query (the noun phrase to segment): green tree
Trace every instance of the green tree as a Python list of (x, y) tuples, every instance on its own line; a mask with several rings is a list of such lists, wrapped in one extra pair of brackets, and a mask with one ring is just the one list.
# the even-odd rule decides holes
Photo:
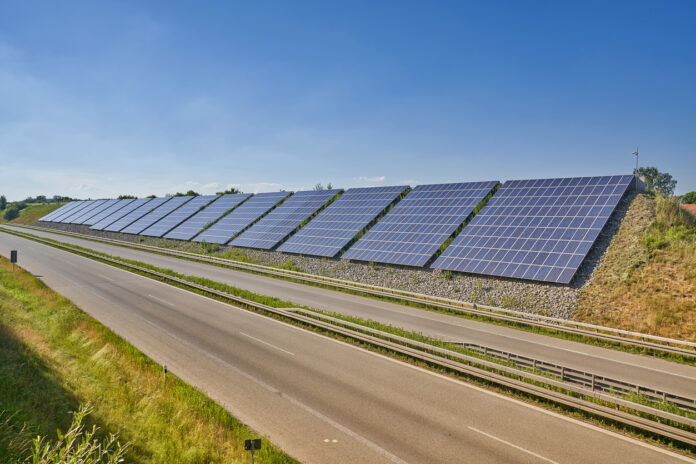
[(637, 171), (638, 176), (645, 179), (647, 190), (651, 192), (657, 192), (669, 196), (673, 195), (677, 182), (669, 173), (660, 173), (656, 167), (640, 167)]
[(19, 215), (19, 208), (15, 205), (11, 206), (5, 210), (4, 216), (3, 216), (5, 220), (10, 221), (18, 217)]
[[(684, 204), (696, 204), (696, 191), (693, 191), (686, 194), (681, 197), (681, 202)], [(1, 203), (1, 198), (0, 201)]]
[(177, 192), (177, 193), (172, 195), (168, 194), (167, 196), (179, 197), (182, 196), (199, 196), (200, 194), (192, 190), (190, 190), (185, 193)]
[(318, 191), (324, 190), (324, 186), (320, 183), (318, 183), (314, 186), (313, 190)]
[(231, 187), (221, 192), (217, 192), (215, 193), (219, 195), (228, 194), (234, 194), (243, 193), (242, 191), (234, 187)]
[(0, 210), (5, 210), (5, 209), (7, 206), (7, 201), (5, 196), (3, 195), (1, 196), (0, 197)]
[(120, 195), (116, 198), (120, 200), (123, 199), (135, 199), (138, 197), (131, 195)]

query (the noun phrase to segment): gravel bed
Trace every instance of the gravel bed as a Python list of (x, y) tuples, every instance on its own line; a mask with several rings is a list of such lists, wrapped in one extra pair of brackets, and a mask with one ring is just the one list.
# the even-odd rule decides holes
[(591, 283), (595, 271), (600, 264), (636, 193), (631, 191), (620, 203), (577, 273), (570, 285), (563, 285), (485, 276), (478, 276), (427, 269), (417, 269), (385, 264), (370, 264), (345, 260), (295, 255), (274, 251), (264, 251), (212, 245), (206, 251), (199, 243), (162, 239), (109, 232), (94, 231), (83, 225), (44, 223), (38, 222), (38, 226), (188, 251), (209, 253), (220, 256), (266, 265), (271, 265), (313, 274), (425, 294), (502, 307), (549, 316), (571, 319), (582, 289)]

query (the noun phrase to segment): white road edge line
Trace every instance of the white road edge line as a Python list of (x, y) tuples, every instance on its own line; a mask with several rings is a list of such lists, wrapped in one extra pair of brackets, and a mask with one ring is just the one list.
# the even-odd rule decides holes
[(155, 296), (156, 295), (148, 294), (147, 295), (147, 296), (162, 303), (167, 305), (171, 307), (175, 307), (176, 306), (172, 303), (160, 298)]
[(483, 435), (506, 445), (524, 452), (537, 458), (544, 461), (554, 464), (559, 464), (559, 463), (529, 450), (514, 444), (495, 436), (470, 426), (467, 426), (468, 429)]
[(295, 354), (291, 352), (276, 346), (272, 344), (252, 336), (240, 331), (239, 333), (244, 336), (273, 348), (293, 356), (295, 356)]

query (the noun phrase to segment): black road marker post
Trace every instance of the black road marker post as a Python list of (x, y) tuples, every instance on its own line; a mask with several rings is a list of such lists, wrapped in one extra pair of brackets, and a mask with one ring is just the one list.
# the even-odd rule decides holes
[(259, 438), (255, 439), (249, 439), (245, 440), (245, 450), (250, 451), (251, 453), (251, 464), (255, 463), (254, 462), (254, 451), (256, 450), (260, 450), (261, 448), (261, 440), (262, 439)]
[(10, 259), (12, 264), (13, 264), (13, 273), (15, 270), (15, 263), (17, 263), (17, 250), (11, 250), (11, 255)]

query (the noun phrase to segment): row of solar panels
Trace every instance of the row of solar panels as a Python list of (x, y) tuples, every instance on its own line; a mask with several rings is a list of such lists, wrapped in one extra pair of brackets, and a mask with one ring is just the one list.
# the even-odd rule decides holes
[(502, 187), (498, 181), (426, 185), (414, 187), (401, 186), (312, 191), (214, 195), (71, 202), (41, 219), (50, 222), (84, 224), (98, 230), (236, 246), (301, 254), (422, 267), (430, 262), (488, 195), (493, 196), (435, 260), (430, 267), (463, 272), (560, 283), (569, 283), (621, 199), (633, 182), (633, 176), (615, 176), (507, 181)]

